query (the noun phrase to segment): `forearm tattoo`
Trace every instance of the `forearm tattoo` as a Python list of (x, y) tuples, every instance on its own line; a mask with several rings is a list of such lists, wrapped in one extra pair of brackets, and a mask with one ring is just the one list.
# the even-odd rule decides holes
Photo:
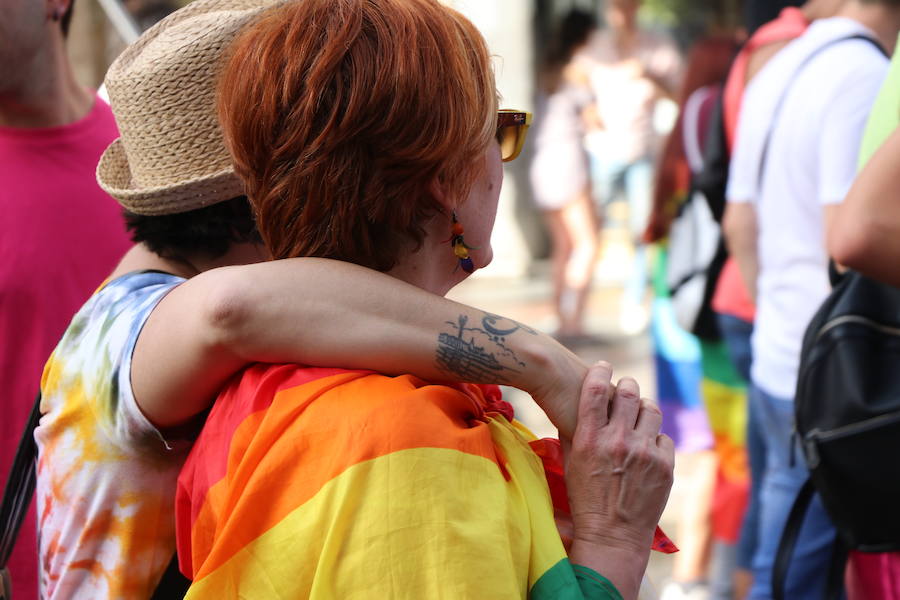
[(509, 338), (520, 332), (530, 335), (538, 335), (535, 330), (513, 320), (489, 313), (482, 313), (481, 322), (468, 326), (470, 316), (463, 314), (459, 315), (457, 322), (447, 321), (448, 331), (439, 333), (436, 361), (439, 368), (446, 373), (474, 383), (507, 383), (509, 374), (520, 372), (527, 367), (526, 363), (519, 359), (516, 353), (508, 344)]

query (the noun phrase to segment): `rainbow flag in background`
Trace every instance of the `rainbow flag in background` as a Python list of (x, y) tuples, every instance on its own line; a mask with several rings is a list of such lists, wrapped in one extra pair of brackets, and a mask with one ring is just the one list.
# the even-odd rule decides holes
[(511, 409), (494, 386), (459, 385), (454, 387), (431, 385), (412, 376), (388, 377), (362, 371), (257, 365), (241, 373), (218, 399), (180, 477), (177, 498), (178, 549), (183, 573), (195, 580), (187, 598), (507, 598), (619, 598), (613, 586), (597, 574), (570, 564), (554, 522), (554, 511), (542, 460), (529, 444), (541, 448), (544, 461), (553, 462), (552, 451), (512, 419)]
[(714, 441), (701, 393), (701, 347), (696, 337), (681, 327), (676, 318), (666, 278), (668, 252), (665, 244), (659, 243), (654, 246), (652, 279), (654, 295), (652, 307), (651, 336), (653, 347), (658, 402), (663, 414), (662, 432), (672, 437), (677, 452), (694, 452), (707, 450), (713, 447)]
[(714, 439), (714, 447), (719, 463), (712, 508), (713, 530), (714, 537), (735, 544), (739, 538), (744, 515), (749, 499), (750, 478), (749, 465), (746, 446), (747, 409), (747, 393), (746, 384), (732, 363), (725, 342), (711, 342), (700, 340), (703, 372), (702, 393)]

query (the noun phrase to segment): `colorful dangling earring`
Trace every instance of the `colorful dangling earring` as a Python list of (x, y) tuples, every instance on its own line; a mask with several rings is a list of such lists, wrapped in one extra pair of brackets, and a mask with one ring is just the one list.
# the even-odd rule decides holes
[(465, 272), (470, 274), (475, 270), (474, 265), (469, 255), (469, 250), (477, 249), (466, 244), (464, 238), (464, 230), (462, 226), (458, 221), (455, 211), (452, 211), (451, 217), (452, 217), (451, 237), (449, 241), (455, 255), (459, 260), (458, 268), (462, 268)]

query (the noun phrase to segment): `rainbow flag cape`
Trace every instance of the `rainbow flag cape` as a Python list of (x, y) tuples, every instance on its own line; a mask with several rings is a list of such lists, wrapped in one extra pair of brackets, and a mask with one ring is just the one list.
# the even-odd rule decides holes
[[(616, 588), (599, 574), (570, 564), (557, 530), (544, 462), (554, 462), (552, 445), (546, 447), (511, 418), (511, 410), (493, 386), (437, 386), (406, 375), (393, 378), (362, 371), (257, 365), (242, 372), (220, 396), (181, 474), (176, 501), (178, 548), (182, 571), (194, 581), (187, 598), (492, 598), (496, 597), (565, 598), (619, 598)], [(533, 442), (545, 450), (542, 458), (531, 448)]]

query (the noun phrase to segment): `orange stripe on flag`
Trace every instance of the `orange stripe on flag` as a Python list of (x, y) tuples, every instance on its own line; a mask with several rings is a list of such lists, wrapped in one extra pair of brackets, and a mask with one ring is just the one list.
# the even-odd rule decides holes
[[(480, 389), (466, 385), (466, 393), (443, 386), (431, 386), (409, 375), (395, 378), (350, 371), (311, 380), (291, 388), (275, 380), (302, 381), (302, 368), (271, 367), (272, 373), (255, 374), (236, 383), (222, 397), (213, 410), (179, 481), (179, 540), (184, 541), (185, 527), (191, 531), (190, 559), (185, 554), (189, 548), (178, 548), (187, 572), (193, 572), (198, 581), (311, 498), (325, 483), (355, 464), (402, 450), (414, 448), (448, 448), (500, 462), (489, 432)], [(254, 408), (271, 404), (263, 413), (244, 409), (244, 420), (235, 425), (233, 416), (241, 411), (219, 410), (226, 400)], [(223, 459), (226, 465), (225, 480), (217, 477)]]

